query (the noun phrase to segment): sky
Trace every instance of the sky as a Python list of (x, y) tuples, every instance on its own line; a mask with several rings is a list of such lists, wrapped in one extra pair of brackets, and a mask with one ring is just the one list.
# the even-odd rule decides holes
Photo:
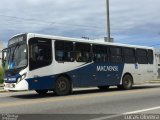
[[(3, 41), (6, 46), (8, 41), (13, 35), (21, 33), (29, 33), (27, 32), (60, 36), (69, 37), (79, 38), (84, 37), (88, 37), (91, 39), (97, 39), (102, 38), (107, 36), (106, 27), (106, 0), (0, 0), (0, 40)], [(129, 44), (142, 45), (149, 46), (160, 47), (160, 6), (160, 0), (110, 0), (110, 10), (111, 32), (111, 36), (114, 38), (115, 42)]]

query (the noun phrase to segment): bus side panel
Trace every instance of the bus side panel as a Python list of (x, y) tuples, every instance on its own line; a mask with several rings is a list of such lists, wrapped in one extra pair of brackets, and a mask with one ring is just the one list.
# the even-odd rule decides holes
[(89, 86), (97, 86), (114, 85), (119, 85), (120, 83), (120, 82), (124, 67), (124, 64), (119, 64), (103, 63), (93, 63), (88, 65), (87, 65), (77, 69), (73, 70), (69, 72), (66, 73), (70, 75), (70, 76), (74, 76), (73, 81), (74, 88), (75, 87), (80, 86), (82, 87)]
[[(122, 78), (126, 73), (132, 74), (130, 75), (134, 78), (133, 79), (134, 84), (144, 84), (146, 82), (154, 79), (154, 65), (150, 64), (125, 64)], [(121, 82), (122, 84), (122, 79)]]
[[(44, 69), (46, 69), (46, 68), (41, 68), (41, 69), (40, 68), (38, 72), (37, 71), (32, 71), (32, 73), (33, 75), (32, 75), (32, 78), (29, 79), (27, 79), (27, 81), (29, 85), (29, 90), (39, 90), (39, 89), (54, 89), (55, 86), (55, 82), (58, 76), (62, 75), (63, 74), (69, 75), (69, 77), (72, 79), (73, 85), (74, 87), (78, 87), (81, 86), (81, 87), (89, 87), (89, 86), (105, 86), (105, 85), (119, 85), (120, 84), (121, 78), (122, 77), (123, 69), (124, 69), (124, 64), (113, 64), (113, 63), (87, 63), (86, 64), (85, 63), (78, 66), (76, 67), (76, 66), (74, 67), (72, 66), (72, 69), (69, 68), (65, 68), (67, 70), (68, 69), (69, 71), (68, 72), (57, 72), (56, 74), (55, 72), (49, 72), (49, 71), (53, 71), (53, 68), (59, 68), (59, 69), (54, 69), (54, 70), (56, 70), (56, 71), (62, 71), (61, 69), (64, 68), (63, 66), (65, 66), (65, 64), (64, 65), (61, 65), (61, 67), (60, 67), (60, 64), (59, 67), (58, 66), (57, 67), (53, 67), (53, 68), (51, 66), (50, 67), (47, 67), (48, 68), (48, 72), (47, 73), (46, 72), (44, 72)], [(44, 75), (43, 76), (34, 77), (36, 73), (43, 73)], [(50, 73), (49, 75), (45, 76), (45, 74)], [(49, 70), (50, 69), (52, 68), (52, 70)], [(71, 67), (71, 65), (69, 65)]]
[(133, 80), (134, 83), (138, 81), (135, 80), (140, 80), (139, 72), (138, 71), (138, 67), (140, 67), (136, 65), (138, 64), (126, 64), (125, 63), (124, 68), (121, 80), (120, 84), (122, 84), (123, 76), (126, 74), (130, 74), (132, 76)]
[(29, 90), (38, 90), (49, 89), (53, 89), (53, 87), (55, 83), (55, 78), (57, 77), (53, 76), (42, 76), (44, 77), (40, 77), (27, 79), (27, 81), (29, 85)]

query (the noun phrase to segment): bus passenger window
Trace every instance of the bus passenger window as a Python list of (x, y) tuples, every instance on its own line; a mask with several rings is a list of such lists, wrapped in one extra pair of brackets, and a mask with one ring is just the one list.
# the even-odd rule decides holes
[(78, 61), (82, 61), (82, 56), (81, 52), (77, 52), (76, 57), (77, 62)]
[(133, 63), (137, 63), (136, 62), (135, 49), (133, 48), (123, 48), (123, 52), (124, 60), (125, 63), (131, 63), (129, 64)]
[(79, 62), (91, 62), (92, 61), (91, 56), (91, 51), (90, 53), (91, 48), (90, 44), (82, 43), (76, 43), (75, 45), (76, 57), (76, 61)]
[(153, 50), (148, 50), (148, 62), (149, 64), (153, 64)]
[(73, 47), (73, 43), (71, 42), (60, 41), (56, 41), (55, 44), (55, 57), (56, 61), (61, 62), (73, 62), (74, 60)]
[(44, 39), (33, 38), (29, 40), (29, 58), (30, 70), (32, 70), (43, 67), (50, 65), (52, 62), (52, 44), (51, 40), (47, 39), (48, 40)]
[(122, 49), (119, 47), (111, 47), (110, 50), (110, 61), (114, 63), (122, 63), (123, 62), (122, 55)]
[(108, 53), (107, 55), (108, 50), (107, 46), (101, 45), (93, 45), (92, 49), (93, 47), (93, 61), (96, 62), (107, 62), (108, 60)]
[(137, 49), (136, 52), (137, 62), (140, 64), (148, 64), (148, 57), (147, 50), (143, 49)]

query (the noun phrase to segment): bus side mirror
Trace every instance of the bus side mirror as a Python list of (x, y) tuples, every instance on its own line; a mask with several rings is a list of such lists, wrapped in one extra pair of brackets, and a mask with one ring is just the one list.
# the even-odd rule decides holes
[(2, 50), (2, 66), (4, 67), (6, 62), (7, 54), (7, 50), (9, 49), (6, 48)]

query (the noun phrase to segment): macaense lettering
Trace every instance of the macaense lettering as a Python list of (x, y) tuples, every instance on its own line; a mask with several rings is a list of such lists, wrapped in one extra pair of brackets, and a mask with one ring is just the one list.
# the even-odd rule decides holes
[(118, 71), (118, 66), (97, 66), (97, 71), (101, 72), (102, 71), (106, 71), (113, 72), (111, 71), (116, 72)]

